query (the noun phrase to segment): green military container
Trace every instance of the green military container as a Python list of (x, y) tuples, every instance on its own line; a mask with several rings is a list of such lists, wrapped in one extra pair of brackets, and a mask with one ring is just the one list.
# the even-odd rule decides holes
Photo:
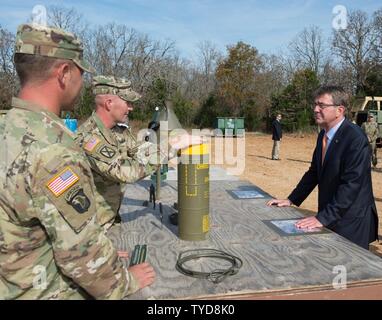
[(381, 127), (382, 125), (382, 109), (381, 111), (377, 111), (376, 120), (379, 126)]
[(216, 135), (231, 136), (243, 136), (245, 131), (244, 124), (244, 117), (217, 117), (215, 121), (215, 129), (219, 129)]
[(215, 127), (218, 129), (224, 130), (225, 128), (225, 118), (223, 117), (219, 117), (217, 118), (216, 119), (216, 123)]
[(224, 135), (225, 129), (225, 117), (217, 117), (215, 121), (215, 129), (217, 129), (217, 132), (215, 132), (215, 135), (220, 136)]
[(244, 135), (245, 128), (244, 127), (244, 117), (239, 117), (235, 118), (235, 128), (234, 135), (238, 137), (240, 137)]
[(225, 121), (225, 126), (224, 135), (227, 136), (233, 136), (235, 131), (235, 118), (226, 118)]

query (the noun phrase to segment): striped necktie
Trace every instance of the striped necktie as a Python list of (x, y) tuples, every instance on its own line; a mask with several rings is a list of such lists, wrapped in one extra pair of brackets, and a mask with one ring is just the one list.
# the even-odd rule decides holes
[(326, 152), (327, 146), (328, 137), (327, 136), (325, 132), (322, 140), (322, 164), (323, 164)]

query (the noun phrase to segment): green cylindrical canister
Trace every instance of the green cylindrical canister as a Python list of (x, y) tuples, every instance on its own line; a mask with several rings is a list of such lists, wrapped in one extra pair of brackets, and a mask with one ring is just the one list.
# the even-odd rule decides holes
[(208, 145), (202, 144), (203, 145), (192, 146), (181, 151), (181, 160), (178, 165), (178, 210), (179, 214), (178, 218), (179, 236), (181, 240), (196, 241), (205, 240), (209, 229), (209, 160)]

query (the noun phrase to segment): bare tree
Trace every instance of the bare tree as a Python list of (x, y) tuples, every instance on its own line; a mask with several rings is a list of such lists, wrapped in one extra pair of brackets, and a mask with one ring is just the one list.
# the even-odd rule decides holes
[(167, 76), (171, 63), (176, 62), (174, 58), (174, 42), (168, 41), (153, 41), (146, 35), (138, 33), (137, 31), (124, 25), (117, 25), (112, 23), (104, 26), (100, 26), (96, 29), (90, 32), (86, 40), (86, 46), (88, 49), (86, 54), (99, 73), (129, 78), (133, 83), (135, 87), (143, 92), (155, 78), (162, 78)]
[(292, 52), (293, 57), (297, 62), (300, 66), (300, 68), (308, 68), (312, 70), (318, 75), (322, 70), (323, 65), (326, 58), (326, 49), (324, 44), (324, 40), (322, 31), (319, 27), (315, 26), (311, 26), (308, 28), (304, 28), (304, 30), (298, 34), (295, 38), (289, 45)]
[(194, 70), (194, 74), (198, 79), (199, 85), (199, 96), (203, 99), (207, 97), (209, 93), (210, 93), (215, 89), (216, 85), (215, 72), (217, 66), (223, 57), (222, 53), (217, 49), (216, 45), (209, 41), (203, 41), (198, 44), (197, 49), (197, 55), (199, 59), (199, 66), (198, 70)]
[(302, 69), (300, 61), (297, 61), (291, 52), (290, 48), (286, 49), (279, 50), (277, 54), (269, 56), (267, 55), (263, 55), (265, 59), (267, 69), (268, 68), (272, 68), (272, 64), (277, 65), (281, 74), (282, 74), (284, 86), (293, 79), (294, 74), (298, 71)]
[(74, 8), (68, 8), (60, 6), (49, 6), (47, 10), (48, 25), (63, 29), (75, 33), (78, 37), (82, 38), (88, 28), (88, 24), (85, 20), (82, 13), (80, 13)]
[(332, 61), (328, 61), (323, 68), (323, 75), (320, 79), (320, 83), (323, 85), (337, 85), (342, 86), (348, 93), (353, 91), (354, 82), (352, 73), (352, 68), (348, 65), (343, 65), (337, 64)]
[(13, 57), (14, 43), (14, 35), (5, 29), (3, 29), (0, 24), (0, 62), (1, 72), (11, 77), (14, 73)]
[(173, 41), (167, 40), (162, 42), (149, 39), (147, 35), (143, 36), (140, 36), (133, 53), (130, 57), (131, 65), (131, 76), (134, 76), (142, 88), (146, 87), (156, 78), (167, 79), (170, 83), (174, 81), (169, 78), (169, 71), (171, 63), (175, 63), (175, 68), (176, 70), (178, 60), (174, 52), (175, 44)]
[(375, 26), (372, 20), (368, 18), (367, 14), (362, 11), (358, 10), (349, 13), (348, 19), (347, 28), (343, 30), (334, 31), (332, 43), (333, 52), (339, 57), (345, 68), (349, 65), (351, 67), (354, 79), (354, 87), (352, 91), (356, 93), (360, 92), (364, 88), (366, 76), (374, 66), (376, 62), (375, 57), (375, 52), (377, 51), (378, 37), (380, 37), (376, 31)]
[(374, 13), (373, 18), (374, 32), (376, 33), (377, 41), (375, 53), (374, 53), (376, 61), (380, 64), (382, 64), (382, 8), (381, 8)]
[(88, 49), (86, 54), (99, 73), (112, 75), (116, 76), (120, 76), (121, 73), (127, 73), (126, 67), (129, 65), (128, 57), (134, 54), (134, 49), (137, 45), (138, 40), (138, 36), (136, 31), (123, 25), (109, 24), (105, 26), (101, 26), (96, 29), (91, 31), (85, 40), (87, 49)]
[(14, 35), (0, 25), (0, 109), (6, 108), (10, 106), (10, 101), (12, 96), (16, 90), (16, 83), (17, 83), (15, 70), (13, 62), (14, 39)]
[(256, 84), (255, 89), (255, 99), (259, 108), (263, 114), (267, 113), (269, 117), (271, 116), (270, 112), (271, 102), (272, 95), (280, 93), (284, 87), (288, 84), (288, 72), (285, 67), (284, 63), (285, 61), (282, 57), (274, 55), (262, 55), (262, 67), (259, 73), (255, 77)]

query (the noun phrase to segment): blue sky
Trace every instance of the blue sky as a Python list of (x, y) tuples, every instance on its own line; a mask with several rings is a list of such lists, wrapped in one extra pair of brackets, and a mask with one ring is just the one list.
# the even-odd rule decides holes
[(30, 16), (33, 7), (38, 4), (46, 6), (57, 5), (68, 7), (73, 7), (84, 16), (91, 25), (104, 24), (111, 22), (127, 25), (158, 40), (174, 40), (181, 56), (192, 60), (199, 42), (209, 40), (216, 45), (224, 53), (227, 45), (231, 45), (241, 40), (255, 47), (262, 53), (278, 53), (286, 47), (296, 34), (304, 28), (314, 24), (320, 27), (326, 35), (331, 35), (333, 17), (332, 10), (337, 5), (344, 5), (348, 10), (361, 9), (370, 14), (376, 10), (382, 7), (382, 2), (378, 0), (320, 0), (292, 0), (288, 1), (274, 0), (262, 1), (256, 0), (103, 0), (99, 1), (81, 0), (58, 1), (54, 0), (0, 0), (1, 7), (0, 16), (0, 24), (11, 31), (15, 31), (18, 24), (25, 22)]

